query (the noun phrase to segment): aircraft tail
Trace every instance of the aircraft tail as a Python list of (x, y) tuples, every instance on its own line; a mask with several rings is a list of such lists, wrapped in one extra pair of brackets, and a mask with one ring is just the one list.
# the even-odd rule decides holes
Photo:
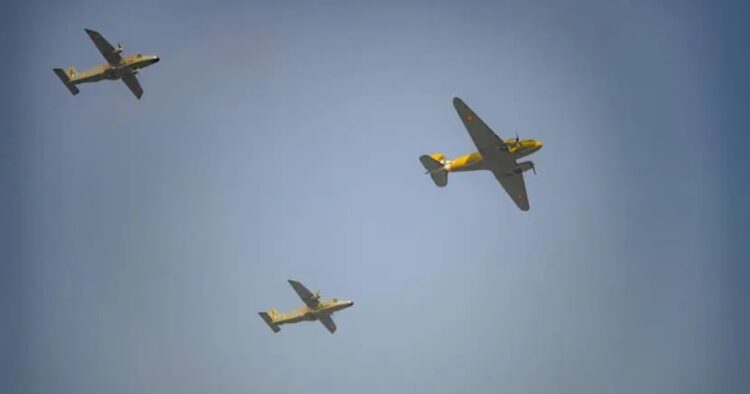
[(259, 314), (268, 326), (272, 329), (274, 333), (278, 333), (281, 329), (278, 325), (274, 323), (275, 319), (278, 317), (278, 313), (276, 309), (272, 308), (267, 312), (259, 312)]
[(423, 155), (419, 158), (422, 165), (426, 168), (426, 173), (430, 174), (433, 181), (438, 187), (446, 187), (448, 180), (448, 174), (445, 170), (443, 164), (430, 155)]
[(79, 90), (71, 80), (76, 74), (76, 70), (72, 67), (67, 70), (67, 72), (59, 68), (53, 69), (56, 74), (61, 80), (73, 95), (79, 94)]

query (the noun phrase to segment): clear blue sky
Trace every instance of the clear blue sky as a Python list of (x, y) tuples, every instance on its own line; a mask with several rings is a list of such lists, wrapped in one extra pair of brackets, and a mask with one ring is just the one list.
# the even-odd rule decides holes
[[(750, 391), (748, 353), (750, 232), (748, 130), (747, 6), (723, 2), (413, 2), (303, 1), (297, 2), (73, 1), (8, 4), (1, 14), (4, 88), (0, 134), (0, 379), (2, 392), (51, 394), (214, 393), (737, 393)], [(521, 213), (487, 173), (452, 174), (447, 189), (437, 189), (423, 172), (417, 156), (439, 151), (453, 157), (474, 149), (450, 102), (453, 96), (461, 96), (499, 135), (543, 140), (544, 148), (532, 157), (539, 175), (526, 177), (532, 211)], [(73, 98), (52, 72), (53, 67), (87, 68), (103, 61), (82, 28), (94, 28), (130, 53), (158, 54), (162, 61), (138, 74), (146, 93), (139, 102), (118, 81), (87, 85)], [(340, 330), (332, 336), (317, 322), (288, 326), (275, 336), (256, 314), (268, 308), (291, 309), (301, 304), (285, 280), (295, 278), (328, 296), (355, 300), (355, 306), (334, 316)]]

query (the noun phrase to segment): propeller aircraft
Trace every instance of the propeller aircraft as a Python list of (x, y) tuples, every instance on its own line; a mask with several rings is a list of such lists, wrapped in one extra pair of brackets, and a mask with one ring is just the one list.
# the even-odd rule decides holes
[(302, 283), (294, 280), (287, 280), (305, 304), (306, 305), (287, 313), (279, 313), (274, 307), (266, 312), (259, 312), (260, 316), (272, 330), (276, 334), (282, 329), (278, 326), (285, 324), (297, 323), (304, 321), (320, 321), (328, 330), (332, 335), (336, 330), (336, 326), (331, 316), (336, 312), (347, 308), (353, 306), (353, 301), (339, 300), (335, 298), (327, 300), (320, 300), (320, 290), (313, 293), (308, 290)]
[(123, 47), (119, 43), (114, 47), (99, 33), (93, 30), (84, 29), (108, 63), (96, 66), (86, 71), (78, 72), (73, 66), (65, 70), (58, 68), (52, 69), (74, 96), (80, 92), (76, 84), (96, 82), (103, 80), (116, 80), (121, 79), (139, 100), (144, 92), (135, 76), (140, 69), (156, 63), (160, 60), (158, 56), (138, 54), (134, 55), (122, 56)]
[(482, 170), (489, 170), (521, 210), (529, 211), (529, 204), (523, 176), (523, 172), (530, 170), (536, 175), (534, 163), (530, 161), (516, 162), (516, 160), (529, 155), (541, 149), (543, 142), (536, 140), (521, 140), (518, 135), (514, 138), (504, 141), (493, 132), (459, 97), (452, 99), (458, 114), (479, 152), (470, 153), (451, 160), (447, 159), (443, 153), (434, 153), (430, 155), (422, 155), (419, 159), (434, 182), (439, 188), (447, 185), (448, 173), (453, 172), (462, 172)]

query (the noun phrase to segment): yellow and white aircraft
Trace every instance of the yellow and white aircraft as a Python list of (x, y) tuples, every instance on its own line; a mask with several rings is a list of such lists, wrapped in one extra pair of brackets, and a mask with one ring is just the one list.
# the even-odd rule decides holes
[(80, 92), (76, 85), (86, 83), (97, 82), (103, 80), (121, 80), (139, 100), (142, 96), (143, 90), (136, 77), (140, 69), (156, 63), (160, 60), (158, 56), (141, 54), (122, 56), (123, 47), (118, 43), (118, 47), (113, 47), (99, 32), (89, 29), (84, 29), (107, 62), (82, 72), (78, 72), (73, 66), (65, 70), (58, 68), (52, 69), (74, 96)]
[(353, 306), (353, 302), (351, 301), (332, 299), (320, 301), (320, 291), (318, 291), (314, 294), (309, 291), (304, 285), (297, 281), (293, 280), (287, 280), (305, 304), (306, 305), (285, 314), (279, 313), (274, 307), (266, 312), (259, 312), (259, 314), (269, 327), (276, 333), (281, 330), (279, 326), (283, 324), (297, 323), (303, 321), (313, 321), (318, 320), (333, 334), (336, 330), (336, 326), (331, 317), (334, 312)]
[(451, 160), (446, 159), (443, 153), (435, 153), (431, 155), (423, 155), (419, 159), (436, 185), (442, 187), (447, 186), (447, 176), (449, 172), (458, 172), (482, 170), (490, 170), (495, 177), (521, 210), (528, 211), (529, 205), (523, 176), (523, 172), (530, 170), (535, 171), (534, 163), (528, 160), (517, 164), (516, 159), (527, 156), (541, 149), (542, 142), (535, 140), (521, 140), (517, 137), (503, 142), (460, 98), (455, 97), (452, 102), (479, 152), (470, 153)]

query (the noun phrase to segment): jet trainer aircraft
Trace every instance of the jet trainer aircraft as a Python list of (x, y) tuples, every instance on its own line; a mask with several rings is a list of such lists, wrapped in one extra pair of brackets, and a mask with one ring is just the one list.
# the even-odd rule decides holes
[(141, 98), (143, 91), (135, 75), (140, 69), (156, 63), (160, 60), (158, 56), (137, 54), (135, 55), (121, 56), (123, 48), (120, 44), (115, 48), (99, 33), (89, 29), (84, 29), (108, 63), (91, 68), (83, 72), (79, 72), (72, 66), (65, 71), (57, 67), (53, 70), (73, 95), (79, 94), (79, 90), (76, 85), (82, 83), (97, 82), (105, 79), (110, 80), (121, 79), (137, 98)]
[(439, 187), (447, 186), (447, 176), (449, 172), (458, 172), (482, 170), (490, 170), (495, 177), (521, 210), (528, 211), (529, 205), (523, 176), (523, 172), (530, 170), (535, 171), (534, 163), (528, 160), (517, 164), (516, 160), (531, 154), (542, 148), (542, 142), (535, 140), (520, 140), (518, 137), (504, 141), (491, 130), (460, 98), (456, 97), (453, 102), (459, 116), (464, 124), (478, 151), (450, 160), (446, 159), (443, 153), (435, 153), (431, 155), (421, 155), (420, 160), (426, 170), (426, 174), (430, 174), (435, 184)]
[(318, 320), (333, 334), (336, 330), (336, 326), (331, 317), (333, 313), (344, 309), (353, 306), (353, 302), (349, 301), (333, 299), (320, 301), (320, 291), (318, 291), (314, 294), (309, 291), (304, 285), (297, 281), (293, 280), (287, 280), (305, 304), (306, 305), (290, 312), (281, 314), (275, 308), (271, 308), (268, 312), (259, 312), (259, 314), (272, 330), (277, 333), (281, 330), (280, 325), (284, 324), (297, 323), (303, 321), (313, 321)]

